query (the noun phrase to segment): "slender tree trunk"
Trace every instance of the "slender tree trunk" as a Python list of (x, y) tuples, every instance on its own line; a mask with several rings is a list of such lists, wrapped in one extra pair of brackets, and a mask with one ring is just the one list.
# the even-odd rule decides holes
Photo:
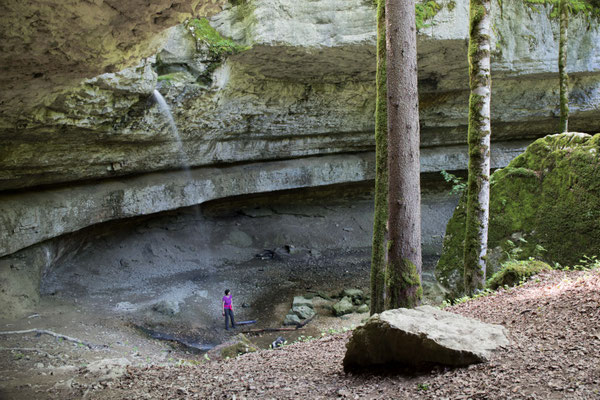
[(376, 168), (373, 237), (371, 269), (371, 301), (370, 310), (371, 314), (383, 312), (384, 308), (384, 276), (386, 256), (387, 231), (386, 226), (388, 215), (387, 197), (388, 193), (387, 144), (387, 122), (386, 53), (385, 48), (386, 44), (385, 17), (385, 0), (379, 0), (377, 12), (377, 72), (376, 79), (377, 93), (375, 117)]
[(568, 124), (569, 108), (568, 104), (569, 100), (568, 83), (568, 75), (566, 70), (567, 66), (567, 55), (568, 15), (567, 0), (559, 0), (560, 31), (559, 44), (559, 52), (558, 63), (559, 75), (560, 97), (560, 132), (568, 132)]
[(464, 281), (466, 293), (471, 295), (477, 289), (481, 289), (485, 284), (489, 209), (490, 142), (491, 129), (490, 118), (491, 84), (490, 57), (490, 6), (491, 0), (470, 0), (470, 35), (468, 57), (469, 61), (470, 89), (468, 131), (469, 155), (466, 229), (464, 255)]
[(388, 169), (389, 177), (388, 194), (389, 226), (388, 261), (386, 271), (386, 308), (413, 307), (419, 303), (422, 294), (421, 281), (421, 240), (420, 191), (419, 115), (418, 109), (415, 1), (411, 0), (386, 0), (386, 33), (388, 116)]

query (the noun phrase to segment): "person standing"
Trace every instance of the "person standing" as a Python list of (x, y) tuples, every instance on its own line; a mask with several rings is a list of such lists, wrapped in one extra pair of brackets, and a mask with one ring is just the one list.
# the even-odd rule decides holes
[(230, 320), (232, 328), (235, 328), (234, 315), (233, 311), (232, 296), (230, 290), (226, 288), (225, 295), (222, 299), (223, 315), (225, 318), (225, 329), (229, 331), (228, 322)]

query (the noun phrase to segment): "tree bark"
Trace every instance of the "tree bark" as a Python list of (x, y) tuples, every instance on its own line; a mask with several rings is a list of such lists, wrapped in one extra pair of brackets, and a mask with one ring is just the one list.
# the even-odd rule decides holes
[(377, 68), (376, 81), (377, 91), (375, 119), (376, 168), (374, 210), (373, 235), (371, 270), (371, 300), (370, 311), (371, 315), (384, 311), (384, 283), (386, 255), (387, 231), (386, 224), (388, 216), (387, 198), (388, 194), (387, 145), (387, 90), (386, 57), (385, 0), (379, 0), (377, 11)]
[(559, 131), (562, 133), (568, 132), (568, 124), (569, 108), (568, 104), (569, 100), (568, 84), (567, 63), (568, 19), (569, 19), (568, 14), (567, 0), (559, 0), (560, 35), (559, 40), (559, 53), (558, 62), (559, 76), (560, 98), (560, 122)]
[(475, 290), (483, 288), (485, 284), (487, 244), (489, 212), (490, 141), (491, 132), (490, 115), (491, 88), (490, 51), (490, 6), (491, 0), (470, 0), (470, 33), (468, 57), (469, 63), (470, 89), (468, 128), (469, 157), (467, 195), (467, 212), (464, 257), (464, 283), (467, 294), (472, 295)]
[(386, 0), (386, 34), (388, 135), (388, 171), (389, 175), (388, 196), (388, 228), (389, 232), (388, 257), (386, 272), (386, 294), (385, 305), (386, 309), (402, 307), (410, 308), (418, 305), (422, 295), (421, 278), (420, 157), (419, 149), (420, 139), (419, 134), (415, 5), (414, 0)]

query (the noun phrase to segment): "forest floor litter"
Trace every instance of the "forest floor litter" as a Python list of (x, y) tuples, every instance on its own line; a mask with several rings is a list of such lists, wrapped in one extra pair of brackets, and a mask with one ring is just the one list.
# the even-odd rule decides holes
[[(264, 350), (225, 360), (208, 360), (200, 354), (187, 354), (186, 359), (177, 364), (161, 362), (156, 356), (133, 365), (105, 350), (95, 350), (97, 360), (78, 367), (64, 363), (61, 382), (53, 382), (53, 376), (44, 375), (47, 385), (27, 383), (29, 374), (44, 370), (44, 365), (72, 357), (65, 349), (82, 352), (91, 350), (69, 343), (57, 343), (46, 335), (39, 338), (0, 338), (4, 360), (0, 364), (0, 372), (19, 370), (21, 375), (12, 377), (23, 382), (23, 393), (30, 393), (29, 398), (154, 399), (312, 399), (339, 398), (362, 399), (368, 398), (481, 399), (600, 399), (600, 270), (587, 271), (555, 271), (535, 276), (520, 287), (496, 292), (446, 309), (466, 316), (477, 318), (485, 322), (504, 325), (508, 329), (511, 344), (494, 353), (490, 362), (457, 369), (437, 368), (419, 373), (387, 368), (360, 374), (344, 374), (342, 364), (346, 344), (352, 332), (325, 334), (322, 338), (294, 343), (277, 350)], [(15, 353), (8, 348), (16, 348), (29, 364), (16, 368)], [(165, 351), (158, 343), (153, 350), (158, 354)]]

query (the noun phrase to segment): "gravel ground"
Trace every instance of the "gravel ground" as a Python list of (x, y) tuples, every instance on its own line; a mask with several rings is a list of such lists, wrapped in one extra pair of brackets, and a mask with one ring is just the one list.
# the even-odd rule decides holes
[[(231, 360), (205, 362), (199, 358), (197, 365), (129, 367), (124, 375), (113, 381), (89, 388), (85, 397), (103, 399), (243, 399), (398, 398), (453, 399), (600, 399), (600, 271), (553, 272), (537, 276), (519, 288), (507, 290), (452, 307), (447, 310), (508, 327), (512, 345), (495, 353), (490, 362), (459, 369), (440, 368), (421, 374), (400, 374), (389, 369), (361, 375), (345, 374), (342, 369), (342, 361), (350, 332), (329, 336), (313, 341), (294, 344), (277, 351), (267, 350), (242, 356)], [(84, 393), (63, 393), (63, 398), (80, 396)]]

